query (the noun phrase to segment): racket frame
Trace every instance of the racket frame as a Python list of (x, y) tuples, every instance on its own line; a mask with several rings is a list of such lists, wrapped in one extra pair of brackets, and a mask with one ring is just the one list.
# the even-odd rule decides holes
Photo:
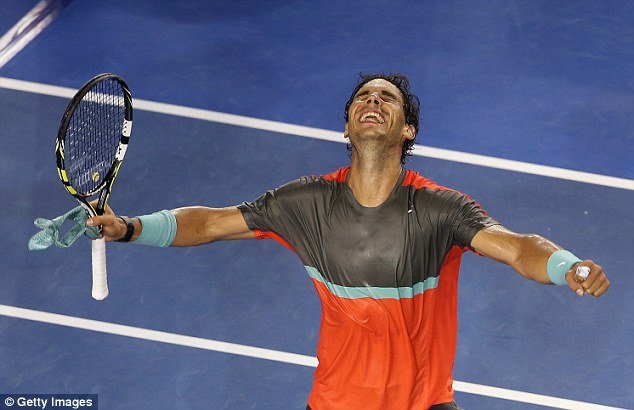
[[(126, 153), (131, 133), (133, 114), (132, 98), (127, 84), (120, 76), (110, 73), (105, 73), (93, 77), (80, 88), (68, 104), (62, 119), (57, 135), (56, 143), (57, 173), (67, 191), (78, 200), (81, 205), (91, 217), (103, 214), (114, 182)], [(95, 85), (104, 80), (115, 80), (122, 86), (124, 103), (124, 121), (115, 159), (102, 181), (92, 190), (84, 194), (80, 193), (71, 185), (66, 172), (64, 153), (64, 141), (69, 124), (75, 111), (85, 96)], [(96, 208), (92, 206), (87, 199), (100, 191), (99, 197)]]

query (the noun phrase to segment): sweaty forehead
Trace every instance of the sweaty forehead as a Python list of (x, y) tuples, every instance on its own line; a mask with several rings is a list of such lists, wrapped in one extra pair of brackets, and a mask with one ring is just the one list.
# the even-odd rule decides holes
[(402, 95), (400, 91), (395, 85), (388, 81), (384, 79), (375, 79), (366, 83), (361, 87), (357, 93), (377, 91), (379, 92), (383, 91), (384, 92), (388, 92), (398, 97), (402, 98)]

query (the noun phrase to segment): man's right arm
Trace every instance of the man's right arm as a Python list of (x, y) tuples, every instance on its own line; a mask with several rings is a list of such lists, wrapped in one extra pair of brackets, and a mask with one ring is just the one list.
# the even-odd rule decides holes
[(248, 227), (240, 210), (236, 206), (224, 208), (192, 207), (178, 208), (173, 211), (177, 221), (177, 230), (175, 239), (172, 246), (191, 246), (214, 242), (220, 240), (226, 240), (249, 239), (255, 238), (254, 234)]
[[(222, 240), (250, 239), (255, 237), (254, 233), (249, 229), (238, 207), (214, 208), (196, 206), (172, 209), (177, 224), (176, 235), (171, 246), (184, 247), (204, 244)], [(115, 241), (124, 237), (127, 228), (125, 223), (108, 207), (105, 214), (89, 219), (88, 226), (95, 226), (102, 225), (103, 235), (107, 241)], [(134, 229), (131, 241), (137, 240), (143, 229), (141, 222), (138, 218), (131, 218)]]

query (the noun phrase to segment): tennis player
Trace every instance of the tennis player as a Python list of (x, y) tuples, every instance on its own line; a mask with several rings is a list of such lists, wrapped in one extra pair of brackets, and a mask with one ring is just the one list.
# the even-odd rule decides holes
[(227, 208), (186, 207), (133, 218), (117, 217), (110, 209), (105, 216), (92, 218), (90, 225), (102, 225), (105, 239), (159, 246), (193, 246), (222, 240), (271, 238), (294, 250), (307, 270), (320, 298), (323, 312), (318, 349), (318, 363), (307, 409), (320, 410), (340, 409), (385, 410), (461, 409), (454, 401), (452, 370), (456, 351), (458, 272), (462, 253), (469, 250), (509, 265), (524, 277), (541, 283), (565, 286), (579, 295), (602, 296), (611, 285), (601, 267), (590, 260), (582, 260), (539, 235), (514, 233), (496, 222), (475, 202), (466, 195), (439, 185), (404, 167), (406, 156), (410, 154), (418, 131), (419, 117), (419, 99), (411, 92), (407, 76), (395, 75), (362, 75), (345, 108), (345, 135), (351, 147), (351, 164), (328, 175), (301, 178), (265, 193), (254, 201)]

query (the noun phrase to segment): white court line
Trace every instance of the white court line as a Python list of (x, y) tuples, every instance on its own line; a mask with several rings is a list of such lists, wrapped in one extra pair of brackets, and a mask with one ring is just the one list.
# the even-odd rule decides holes
[[(68, 327), (122, 336), (225, 353), (310, 367), (316, 367), (318, 363), (317, 358), (310, 356), (206, 339), (129, 326), (34, 310), (4, 305), (0, 305), (0, 315)], [(454, 381), (454, 390), (466, 393), (545, 406), (559, 409), (576, 410), (627, 410), (622, 408), (613, 407), (512, 390), (458, 381)]]
[(19, 21), (0, 38), (0, 68), (7, 64), (11, 59), (25, 47), (45, 29), (57, 16), (63, 6), (63, 1), (57, 0), (43, 0), (38, 3)]
[[(584, 172), (493, 157), (450, 150), (416, 145), (413, 155), (480, 166), (586, 183), (634, 191), (634, 180)], [(168, 115), (177, 116), (280, 133), (342, 143), (346, 142), (341, 132), (332, 131), (224, 113), (138, 99), (134, 99), (134, 106), (138, 109)], [(0, 88), (9, 89), (66, 98), (72, 98), (76, 91), (74, 89), (0, 77)]]

